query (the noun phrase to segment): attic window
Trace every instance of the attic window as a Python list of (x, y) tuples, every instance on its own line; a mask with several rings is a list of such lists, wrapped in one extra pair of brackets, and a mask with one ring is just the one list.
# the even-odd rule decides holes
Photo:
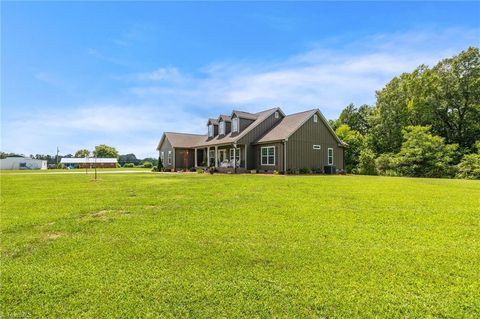
[(219, 135), (224, 135), (225, 133), (225, 122), (223, 121), (222, 120), (219, 124)]
[(214, 128), (212, 124), (211, 123), (208, 127), (208, 135), (209, 137), (213, 137), (214, 135)]
[(232, 132), (239, 132), (239, 119), (240, 118), (236, 117), (232, 119)]
[(275, 119), (278, 119), (279, 117), (279, 113), (280, 112), (276, 111), (274, 117), (275, 115)]
[(313, 120), (316, 124), (318, 121), (318, 115), (316, 114), (314, 114), (313, 119)]

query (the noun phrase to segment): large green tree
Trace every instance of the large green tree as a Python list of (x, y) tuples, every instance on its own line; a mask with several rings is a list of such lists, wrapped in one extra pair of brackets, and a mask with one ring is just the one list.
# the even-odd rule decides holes
[(94, 155), (99, 158), (118, 158), (119, 155), (117, 150), (113, 147), (103, 144), (96, 146), (94, 151)]
[(74, 156), (77, 158), (84, 157), (88, 157), (90, 155), (90, 151), (87, 149), (81, 149), (77, 151)]

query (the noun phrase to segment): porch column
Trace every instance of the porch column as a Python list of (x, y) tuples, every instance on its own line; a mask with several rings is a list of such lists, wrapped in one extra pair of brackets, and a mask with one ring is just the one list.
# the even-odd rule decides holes
[(196, 168), (198, 166), (197, 155), (197, 148), (194, 148), (194, 156), (195, 162), (194, 167)]
[(215, 146), (215, 167), (218, 167), (218, 146)]
[(236, 172), (237, 165), (236, 160), (236, 149), (237, 145), (235, 144), (234, 143), (233, 148), (234, 152), (233, 153), (234, 169), (235, 174)]
[(210, 148), (208, 145), (207, 150), (207, 167), (210, 167)]
[(244, 150), (245, 161), (245, 169), (248, 169), (247, 162), (247, 146), (245, 143), (244, 148), (245, 152)]

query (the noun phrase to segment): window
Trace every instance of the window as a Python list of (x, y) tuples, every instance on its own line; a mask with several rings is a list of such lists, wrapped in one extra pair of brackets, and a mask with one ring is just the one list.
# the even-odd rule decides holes
[(164, 151), (161, 151), (160, 156), (162, 163), (163, 165), (165, 163), (164, 156)]
[(239, 132), (239, 119), (240, 118), (236, 117), (232, 119), (232, 132)]
[(334, 160), (333, 155), (333, 148), (328, 148), (328, 165), (333, 165)]
[(219, 135), (224, 135), (225, 133), (225, 122), (223, 121), (222, 120), (219, 124)]
[(275, 148), (274, 146), (271, 146), (267, 147), (261, 147), (261, 165), (275, 165)]
[(214, 135), (214, 128), (212, 124), (211, 123), (208, 127), (208, 135), (209, 137), (213, 137)]
[(168, 165), (172, 165), (172, 151), (168, 151)]
[(313, 119), (313, 120), (316, 124), (318, 121), (318, 115), (316, 114), (314, 114)]
[(234, 159), (234, 149), (235, 151), (235, 160), (238, 162), (240, 159), (240, 149), (238, 148), (235, 149), (231, 148), (230, 151), (230, 160), (233, 161)]
[(274, 117), (275, 115), (275, 119), (278, 119), (279, 117), (279, 113), (280, 112), (276, 111)]
[(313, 145), (313, 149), (318, 150), (322, 149), (321, 148), (321, 146), (319, 145)]

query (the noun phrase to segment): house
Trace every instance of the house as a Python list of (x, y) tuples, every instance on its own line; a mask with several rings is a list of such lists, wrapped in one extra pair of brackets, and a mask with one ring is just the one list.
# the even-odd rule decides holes
[(0, 159), (0, 170), (22, 170), (43, 169), (47, 169), (47, 161), (45, 160), (33, 159), (29, 157), (8, 157), (4, 159)]
[(315, 109), (293, 114), (287, 115), (279, 108), (274, 108), (256, 113), (252, 113), (234, 110), (230, 115), (221, 115), (216, 118), (207, 119), (207, 135), (167, 132), (162, 135), (157, 148), (164, 167), (168, 169), (187, 169), (193, 167), (215, 167), (220, 171), (231, 171), (244, 172), (248, 170), (269, 171), (282, 171), (295, 170), (304, 168), (322, 170), (334, 166), (338, 169), (344, 169), (344, 149), (346, 145), (337, 136), (319, 109)]
[(87, 157), (85, 158), (62, 158), (60, 162), (62, 164), (69, 168), (116, 168), (118, 162), (116, 158), (101, 158)]

